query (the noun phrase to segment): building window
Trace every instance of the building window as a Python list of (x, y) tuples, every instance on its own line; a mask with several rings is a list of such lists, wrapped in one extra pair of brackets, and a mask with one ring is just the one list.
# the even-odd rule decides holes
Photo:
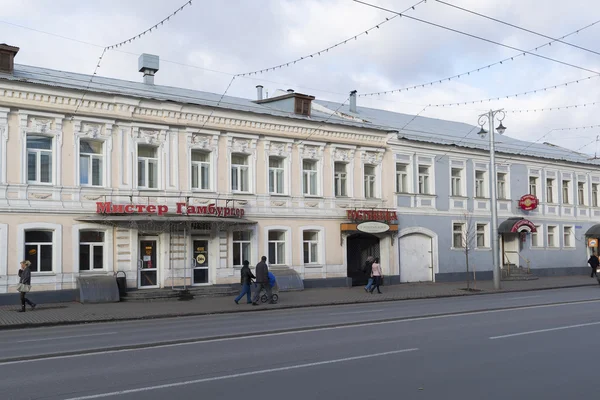
[(538, 178), (536, 177), (529, 177), (529, 194), (530, 194), (537, 197), (537, 186)]
[(546, 180), (546, 202), (551, 204), (554, 203), (554, 179), (550, 178), (549, 178), (547, 179)]
[(269, 256), (268, 263), (275, 265), (281, 265), (285, 264), (285, 246), (286, 232), (282, 231), (277, 231), (273, 230), (268, 232), (268, 250)]
[(30, 268), (32, 272), (53, 272), (53, 231), (25, 231), (25, 259), (31, 262)]
[(506, 188), (506, 180), (507, 174), (505, 173), (498, 173), (497, 176), (497, 195), (499, 199), (506, 199), (508, 198)]
[(244, 155), (237, 155), (233, 154), (231, 160), (231, 188), (233, 192), (249, 192), (249, 175), (248, 156)]
[(585, 206), (585, 183), (583, 182), (578, 182), (578, 204), (582, 206)]
[(210, 171), (210, 153), (202, 151), (194, 150), (191, 153), (191, 163), (192, 189), (206, 190), (210, 190), (211, 186)]
[(311, 100), (306, 99), (296, 98), (295, 101), (295, 113), (301, 115), (310, 116), (311, 106)]
[(376, 174), (375, 167), (370, 165), (364, 165), (364, 192), (365, 198), (376, 198), (375, 188), (376, 178)]
[(238, 231), (233, 233), (233, 265), (239, 267), (243, 266), (243, 261), (246, 260), (251, 261), (251, 231)]
[(531, 232), (531, 246), (534, 247), (542, 247), (542, 245), (540, 242), (540, 238), (539, 234), (541, 231), (541, 226), (537, 225), (536, 226), (536, 232)]
[(562, 183), (562, 187), (563, 203), (566, 204), (570, 204), (569, 196), (570, 186), (570, 181), (566, 180), (563, 180)]
[(476, 236), (477, 248), (485, 248), (487, 247), (486, 240), (486, 224), (477, 224), (476, 227)]
[(573, 227), (571, 226), (563, 226), (563, 247), (574, 247), (573, 234)]
[(556, 227), (554, 226), (548, 226), (547, 229), (548, 230), (547, 235), (547, 239), (548, 247), (557, 247), (556, 242)]
[(303, 160), (303, 193), (306, 195), (314, 196), (318, 195), (317, 167), (317, 161), (311, 160)]
[(104, 268), (104, 232), (100, 231), (80, 231), (79, 236), (79, 271), (100, 270)]
[(452, 168), (451, 173), (451, 186), (452, 184), (451, 190), (452, 196), (462, 196), (462, 180), (461, 178), (462, 174), (462, 170), (457, 168)]
[(478, 198), (484, 198), (486, 197), (485, 188), (485, 172), (483, 171), (476, 171), (475, 174), (475, 197)]
[(40, 136), (35, 136), (27, 135), (27, 175), (29, 183), (52, 183), (52, 159), (53, 153), (52, 149), (53, 145), (53, 139), (48, 137)]
[(408, 186), (408, 166), (405, 164), (396, 164), (396, 193), (409, 193)]
[(303, 231), (303, 244), (304, 264), (314, 264), (318, 263), (318, 237), (319, 233), (314, 231)]
[(335, 197), (347, 197), (347, 179), (346, 164), (339, 162), (335, 162), (334, 166), (335, 180)]
[(284, 194), (284, 159), (279, 157), (269, 157), (269, 192), (273, 194)]
[(598, 184), (592, 184), (592, 206), (594, 207), (598, 207)]
[(427, 166), (419, 166), (419, 182), (418, 193), (421, 194), (430, 194), (430, 168)]
[(454, 223), (453, 226), (453, 247), (456, 248), (463, 248), (464, 246), (463, 236), (464, 234), (464, 224), (462, 223)]
[(143, 188), (154, 189), (158, 188), (158, 166), (157, 147), (140, 145), (138, 147), (138, 187)]
[(80, 143), (79, 152), (80, 184), (84, 186), (103, 186), (103, 143), (96, 141), (86, 141), (82, 140)]

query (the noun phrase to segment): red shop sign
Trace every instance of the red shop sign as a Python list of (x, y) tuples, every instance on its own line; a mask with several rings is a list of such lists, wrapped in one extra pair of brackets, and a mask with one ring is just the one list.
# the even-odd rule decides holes
[[(164, 216), (170, 211), (167, 205), (126, 204), (114, 204), (110, 202), (97, 202), (96, 205), (97, 206), (96, 213), (101, 214), (155, 214), (159, 216)], [(176, 208), (175, 213), (179, 215), (206, 215), (222, 217), (242, 217), (246, 214), (244, 209), (233, 207), (218, 207), (214, 204), (203, 206), (195, 206), (184, 203), (176, 203)]]
[(528, 194), (521, 197), (518, 204), (521, 209), (525, 211), (529, 211), (537, 209), (538, 205), (539, 205), (539, 201), (536, 196), (529, 194)]

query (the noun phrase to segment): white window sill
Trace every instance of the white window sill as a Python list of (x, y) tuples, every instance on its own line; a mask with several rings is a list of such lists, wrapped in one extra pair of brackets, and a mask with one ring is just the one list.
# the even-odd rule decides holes
[(282, 193), (269, 193), (270, 196), (275, 197), (291, 197), (290, 195)]
[(107, 274), (108, 271), (105, 269), (98, 269), (94, 270), (82, 270), (78, 271), (80, 275), (90, 275), (103, 274), (101, 275)]
[(534, 246), (536, 247), (530, 246), (529, 249), (535, 251), (545, 250), (545, 247), (539, 246)]
[(491, 251), (491, 248), (487, 247), (483, 247), (479, 248), (475, 248), (474, 250), (480, 252), (486, 252)]
[(32, 181), (28, 181), (27, 184), (27, 185), (32, 186), (44, 186), (42, 187), (54, 186), (54, 184), (52, 183), (48, 183)]
[(142, 191), (157, 192), (161, 190), (162, 189), (156, 188), (151, 188), (137, 187), (136, 190), (142, 192)]
[(31, 272), (32, 276), (56, 276), (56, 273), (54, 272), (35, 272), (33, 271)]
[(465, 250), (465, 248), (459, 248), (451, 247), (450, 250), (453, 251), (457, 251), (464, 252)]
[(304, 267), (307, 268), (323, 268), (323, 265), (321, 264), (316, 264), (311, 263), (307, 264), (304, 264)]
[(304, 199), (305, 198), (312, 199), (323, 199), (323, 196), (319, 195), (303, 194)]
[(417, 193), (403, 192), (395, 192), (396, 195), (414, 195)]
[(104, 185), (91, 185), (79, 184), (78, 186), (83, 189), (107, 189), (108, 187)]
[(231, 193), (234, 195), (254, 195), (254, 193), (247, 191), (232, 191)]
[(418, 193), (415, 195), (419, 196), (424, 197), (436, 197), (436, 194), (424, 193)]
[(191, 191), (195, 193), (207, 193), (216, 194), (216, 192), (214, 190), (210, 189), (204, 189), (196, 188), (192, 188)]
[(468, 197), (466, 196), (456, 195), (452, 195), (451, 194), (450, 199), (464, 200), (468, 200)]

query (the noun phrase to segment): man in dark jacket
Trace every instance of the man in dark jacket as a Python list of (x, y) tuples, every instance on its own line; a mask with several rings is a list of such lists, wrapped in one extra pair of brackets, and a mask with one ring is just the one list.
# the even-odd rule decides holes
[(272, 291), (269, 282), (267, 260), (266, 256), (262, 256), (261, 260), (256, 266), (256, 280), (257, 286), (254, 297), (253, 301), (253, 305), (258, 306), (259, 297), (262, 289), (265, 289), (270, 304), (274, 304), (272, 297)]
[(592, 269), (591, 277), (595, 277), (593, 276), (596, 275), (596, 270), (600, 264), (600, 261), (597, 256), (593, 253), (592, 253), (589, 260), (588, 259), (588, 263)]
[(252, 273), (249, 267), (249, 261), (245, 260), (243, 262), (243, 266), (240, 272), (241, 278), (242, 291), (241, 291), (234, 301), (237, 305), (239, 301), (245, 294), (247, 297), (247, 303), (250, 304), (251, 302), (251, 289), (250, 284), (251, 286), (252, 280), (256, 278)]

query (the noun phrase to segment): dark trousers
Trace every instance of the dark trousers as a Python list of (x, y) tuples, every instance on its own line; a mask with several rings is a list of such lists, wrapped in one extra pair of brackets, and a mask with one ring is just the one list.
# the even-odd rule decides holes
[(591, 277), (597, 276), (596, 271), (596, 267), (591, 267), (592, 269)]
[(20, 299), (22, 307), (25, 307), (26, 303), (27, 304), (31, 306), (34, 306), (34, 303), (30, 301), (30, 300), (26, 298), (26, 294), (25, 292), (21, 292), (20, 295)]
[(273, 300), (272, 295), (272, 290), (270, 285), (267, 281), (267, 283), (257, 283), (257, 285), (253, 301), (256, 305), (259, 301), (260, 295), (262, 289), (265, 289), (268, 300), (270, 302)]
[(380, 288), (381, 280), (381, 276), (374, 276), (373, 279), (373, 285), (370, 290), (371, 294), (376, 288), (378, 293), (381, 293)]

